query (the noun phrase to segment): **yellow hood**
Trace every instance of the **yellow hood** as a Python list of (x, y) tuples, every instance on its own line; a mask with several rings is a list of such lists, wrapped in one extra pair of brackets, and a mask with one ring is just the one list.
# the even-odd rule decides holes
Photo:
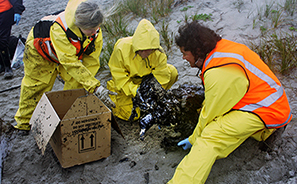
[(81, 2), (85, 2), (87, 0), (69, 0), (69, 1), (66, 7), (65, 12), (65, 17), (67, 25), (78, 37), (82, 37), (81, 33), (79, 29), (75, 24), (75, 13), (78, 6)]
[(161, 48), (160, 47), (159, 33), (151, 23), (151, 22), (145, 19), (142, 19), (139, 23), (132, 38), (132, 47), (134, 52), (138, 51), (138, 50), (157, 49)]

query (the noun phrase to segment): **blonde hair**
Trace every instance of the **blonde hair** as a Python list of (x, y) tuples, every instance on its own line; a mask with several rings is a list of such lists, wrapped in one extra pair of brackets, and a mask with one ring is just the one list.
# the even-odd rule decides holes
[(95, 28), (95, 27), (100, 25), (103, 21), (104, 16), (103, 15), (97, 3), (87, 1), (79, 4), (75, 13), (75, 25), (82, 29), (90, 29)]

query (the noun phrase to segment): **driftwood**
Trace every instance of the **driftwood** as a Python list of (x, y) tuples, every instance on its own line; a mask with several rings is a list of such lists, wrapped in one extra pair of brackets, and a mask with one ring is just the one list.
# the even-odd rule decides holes
[(16, 85), (18, 86), (13, 86), (9, 88), (2, 90), (0, 92), (1, 93), (15, 89), (19, 88), (21, 85)]

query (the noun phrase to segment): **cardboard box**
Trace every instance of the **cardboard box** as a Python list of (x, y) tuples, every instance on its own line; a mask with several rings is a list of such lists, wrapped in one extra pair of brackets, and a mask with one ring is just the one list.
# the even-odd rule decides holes
[(65, 168), (97, 160), (108, 157), (110, 155), (111, 135), (111, 112), (95, 95), (91, 94), (87, 95), (87, 92), (83, 89), (73, 90), (53, 91), (44, 93), (34, 111), (30, 121), (32, 133), (39, 148), (43, 155), (49, 141), (62, 167)]

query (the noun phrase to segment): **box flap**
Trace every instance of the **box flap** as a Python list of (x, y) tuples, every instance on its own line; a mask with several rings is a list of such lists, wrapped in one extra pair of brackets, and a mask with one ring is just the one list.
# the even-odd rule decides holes
[[(73, 118), (75, 115), (75, 117), (86, 116), (94, 114), (100, 114), (106, 112), (111, 112), (111, 110), (99, 99), (93, 94), (89, 94), (88, 96), (82, 96), (76, 99), (76, 100), (66, 114), (63, 119), (64, 120)], [(109, 120), (111, 123), (112, 128), (118, 133), (125, 139), (118, 124), (116, 120), (112, 114), (111, 120)]]
[(78, 97), (84, 96), (88, 93), (83, 89), (73, 89), (75, 90), (70, 90), (54, 91), (46, 92), (47, 97), (58, 115), (61, 120), (63, 119), (65, 115)]
[(34, 137), (39, 148), (40, 150), (41, 148), (42, 154), (43, 154), (50, 139), (60, 121), (59, 117), (55, 111), (45, 93), (43, 95), (40, 100), (36, 107), (30, 120), (29, 124), (31, 124), (31, 129), (33, 136)]
[(94, 94), (88, 94), (90, 95), (78, 97), (67, 112), (63, 118), (63, 120), (70, 119), (74, 117), (86, 116), (94, 114), (100, 114), (106, 112), (110, 112), (110, 109), (105, 106), (102, 101), (97, 98)]

